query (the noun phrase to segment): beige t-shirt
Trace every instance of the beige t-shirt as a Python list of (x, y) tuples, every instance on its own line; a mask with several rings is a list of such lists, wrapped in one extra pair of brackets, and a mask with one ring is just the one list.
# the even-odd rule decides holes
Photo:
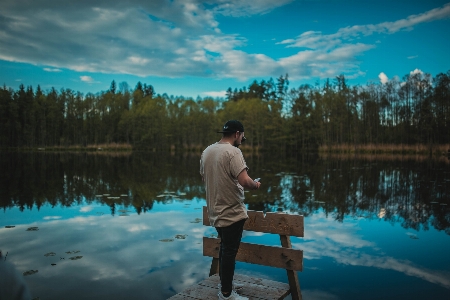
[(218, 227), (224, 227), (241, 220), (248, 219), (247, 210), (244, 204), (244, 189), (239, 183), (237, 177), (244, 169), (248, 169), (240, 149), (228, 143), (215, 143), (206, 148), (202, 154), (200, 162), (200, 173), (203, 177), (205, 181), (206, 197), (209, 219), (211, 226)]

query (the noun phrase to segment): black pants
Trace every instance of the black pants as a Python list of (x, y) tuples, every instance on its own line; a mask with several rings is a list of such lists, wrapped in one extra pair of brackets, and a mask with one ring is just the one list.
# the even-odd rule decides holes
[(234, 274), (235, 268), (235, 259), (238, 251), (242, 236), (244, 223), (245, 223), (246, 219), (244, 219), (225, 227), (215, 227), (221, 240), (219, 255), (219, 274), (221, 282), (222, 288), (222, 292), (232, 292), (232, 282)]

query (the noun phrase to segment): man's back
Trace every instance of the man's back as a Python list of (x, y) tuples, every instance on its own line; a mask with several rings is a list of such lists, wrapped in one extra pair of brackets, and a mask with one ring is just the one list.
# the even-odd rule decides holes
[(244, 205), (244, 189), (239, 183), (237, 177), (247, 167), (241, 151), (237, 148), (228, 143), (215, 143), (206, 148), (202, 154), (200, 165), (200, 172), (204, 179), (206, 191), (206, 197), (209, 214), (209, 219), (212, 226), (219, 227), (227, 226), (237, 221), (247, 218), (246, 209)]

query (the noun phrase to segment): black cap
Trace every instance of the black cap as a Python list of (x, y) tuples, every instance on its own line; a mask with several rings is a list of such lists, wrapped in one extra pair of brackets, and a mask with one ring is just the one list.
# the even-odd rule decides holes
[(231, 133), (239, 131), (240, 132), (244, 132), (244, 126), (239, 121), (235, 120), (228, 120), (224, 125), (222, 131), (218, 131), (218, 133)]

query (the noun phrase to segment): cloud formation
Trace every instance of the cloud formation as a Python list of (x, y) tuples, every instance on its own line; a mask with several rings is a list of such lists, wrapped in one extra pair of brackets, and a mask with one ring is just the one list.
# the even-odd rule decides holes
[(389, 80), (387, 76), (384, 72), (381, 72), (378, 76), (380, 80), (380, 81), (382, 84), (386, 84)]
[[(375, 243), (365, 240), (357, 233), (359, 229), (357, 225), (349, 223), (342, 223), (338, 230), (330, 231), (330, 222), (323, 213), (311, 216), (307, 219), (308, 223), (304, 225), (308, 227), (308, 237), (304, 237), (305, 243), (293, 243), (293, 248), (299, 248), (303, 250), (305, 259), (311, 260), (320, 259), (327, 257), (334, 259), (337, 263), (345, 265), (368, 267), (396, 271), (405, 275), (415, 277), (446, 288), (450, 288), (450, 278), (447, 271), (439, 270), (432, 270), (415, 264), (410, 261), (389, 256), (384, 253), (377, 247)], [(365, 250), (370, 248), (372, 251)]]
[[(218, 20), (220, 16), (234, 18), (265, 14), (294, 0), (271, 1), (233, 0), (176, 0), (172, 1), (156, 0), (152, 1), (132, 0), (126, 2), (114, 0), (94, 2), (83, 0), (75, 2), (67, 0), (56, 1), (3, 0), (0, 8), (0, 60), (22, 62), (45, 66), (44, 70), (48, 72), (59, 72), (61, 67), (80, 72), (98, 72), (114, 74), (130, 74), (140, 76), (180, 77), (187, 76), (246, 79), (257, 76), (269, 76), (288, 73), (292, 79), (315, 77), (330, 77), (343, 73), (349, 78), (363, 75), (357, 57), (375, 47), (375, 43), (354, 43), (355, 39), (375, 34), (392, 34), (402, 30), (410, 30), (418, 24), (448, 18), (450, 14), (450, 4), (416, 15), (392, 22), (352, 26), (339, 29), (336, 33), (327, 35), (317, 31), (307, 31), (292, 39), (287, 39), (278, 44), (290, 48), (300, 48), (295, 54), (275, 59), (263, 53), (248, 53), (243, 50), (247, 39), (240, 35), (222, 33)], [(81, 81), (94, 82), (89, 76), (80, 76)]]
[(63, 72), (59, 69), (55, 68), (43, 68), (44, 71), (49, 72)]
[(85, 76), (80, 76), (80, 80), (84, 82), (90, 83), (94, 82), (93, 78), (91, 76), (87, 76), (83, 75)]

